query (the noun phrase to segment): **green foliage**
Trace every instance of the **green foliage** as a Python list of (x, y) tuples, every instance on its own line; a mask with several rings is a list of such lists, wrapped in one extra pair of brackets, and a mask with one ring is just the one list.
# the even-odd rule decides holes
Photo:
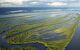
[[(35, 15), (33, 15), (22, 17), (7, 18), (1, 18), (0, 20), (4, 20), (3, 21), (5, 20), (6, 22), (0, 22), (0, 28), (8, 28), (8, 30), (1, 30), (0, 33), (3, 34), (3, 32), (7, 34), (2, 37), (5, 38), (8, 42), (10, 44), (25, 44), (29, 43), (36, 42), (43, 44), (47, 47), (49, 48), (46, 50), (64, 50), (67, 45), (68, 45), (72, 38), (75, 32), (75, 31), (77, 24), (75, 22), (80, 19), (80, 17), (76, 18), (74, 18), (70, 16), (66, 15), (58, 18), (54, 18), (50, 20), (48, 20), (34, 24), (32, 20), (32, 22), (28, 23), (24, 23), (29, 20), (26, 19), (30, 19), (34, 16), (41, 15), (39, 14)], [(57, 34), (59, 36), (64, 36), (65, 34), (65, 38), (64, 39), (53, 41), (55, 40), (51, 41), (44, 41), (40, 39), (38, 39), (39, 36), (39, 38), (43, 35), (45, 34)], [(35, 47), (27, 46), (29, 47), (24, 46), (26, 47), (17, 48), (13, 48), (9, 49), (5, 48), (6, 49), (0, 48), (0, 50), (36, 50), (36, 48)], [(10, 22), (11, 19), (11, 22), (15, 21), (17, 22), (18, 20), (21, 21), (21, 20), (24, 21), (18, 24), (14, 24), (6, 23), (9, 22)], [(66, 20), (65, 21), (66, 18), (71, 18)], [(73, 21), (72, 23), (73, 19), (75, 19), (74, 23)], [(33, 21), (35, 22), (37, 21), (35, 20)]]

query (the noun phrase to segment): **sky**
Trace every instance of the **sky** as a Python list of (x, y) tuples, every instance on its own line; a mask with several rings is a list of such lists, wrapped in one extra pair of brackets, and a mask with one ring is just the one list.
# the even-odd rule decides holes
[(0, 0), (0, 7), (80, 7), (80, 0)]

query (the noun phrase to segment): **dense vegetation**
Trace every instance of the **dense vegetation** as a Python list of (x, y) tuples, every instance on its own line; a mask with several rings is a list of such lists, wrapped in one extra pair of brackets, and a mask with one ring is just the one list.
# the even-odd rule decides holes
[[(39, 43), (43, 44), (46, 48), (47, 46), (47, 50), (65, 50), (65, 47), (68, 45), (72, 38), (75, 32), (76, 27), (77, 29), (78, 22), (80, 18), (78, 15), (74, 16), (75, 15), (71, 16), (72, 14), (63, 15), (63, 16), (57, 18), (51, 17), (50, 18), (48, 13), (48, 16), (46, 13), (43, 17), (45, 18), (36, 19), (32, 19), (35, 18), (37, 16), (43, 15), (41, 14), (33, 14), (31, 15), (25, 15), (22, 17), (23, 16), (15, 17), (1, 18), (0, 19), (0, 34), (2, 38), (3, 36), (3, 39), (6, 39), (8, 44), (11, 45), (9, 46), (16, 44), (14, 45), (20, 44), (24, 45), (22, 44), (35, 43)], [(15, 48), (9, 48), (11, 49), (5, 48), (1, 48), (0, 50), (36, 50), (36, 47), (28, 46), (23, 46), (25, 47)]]

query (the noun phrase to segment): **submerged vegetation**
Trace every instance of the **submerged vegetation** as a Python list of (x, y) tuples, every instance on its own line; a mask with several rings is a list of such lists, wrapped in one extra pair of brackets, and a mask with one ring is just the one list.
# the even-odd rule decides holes
[[(44, 47), (47, 47), (47, 50), (65, 50), (65, 47), (68, 45), (72, 38), (75, 32), (75, 30), (77, 27), (78, 22), (80, 18), (80, 17), (76, 16), (78, 15), (74, 16), (70, 16), (73, 14), (68, 14), (57, 18), (53, 17), (48, 17), (49, 15), (46, 14), (45, 16), (47, 17), (44, 17), (43, 15), (44, 19), (39, 17), (39, 18), (36, 17), (38, 17), (40, 14), (36, 14), (34, 15), (35, 14), (28, 16), (27, 15), (22, 17), (14, 17), (4, 18), (0, 18), (0, 21), (3, 21), (1, 22), (0, 23), (0, 34), (3, 39), (6, 39), (7, 43), (11, 46), (15, 44), (15, 45), (20, 44), (20, 46), (23, 45), (22, 47), (14, 48), (16, 47), (11, 48), (7, 49), (9, 48), (0, 48), (0, 50), (10, 50), (8, 49), (13, 50), (36, 50), (36, 47), (34, 46), (27, 46), (22, 44), (35, 43), (40, 43), (44, 45)], [(33, 18), (36, 18), (36, 19)]]

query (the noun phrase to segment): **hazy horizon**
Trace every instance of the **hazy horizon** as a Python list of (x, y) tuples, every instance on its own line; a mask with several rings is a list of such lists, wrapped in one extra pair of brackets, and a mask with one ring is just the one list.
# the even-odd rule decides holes
[(0, 7), (78, 7), (76, 8), (80, 7), (80, 1), (78, 0), (1, 0), (0, 3)]

